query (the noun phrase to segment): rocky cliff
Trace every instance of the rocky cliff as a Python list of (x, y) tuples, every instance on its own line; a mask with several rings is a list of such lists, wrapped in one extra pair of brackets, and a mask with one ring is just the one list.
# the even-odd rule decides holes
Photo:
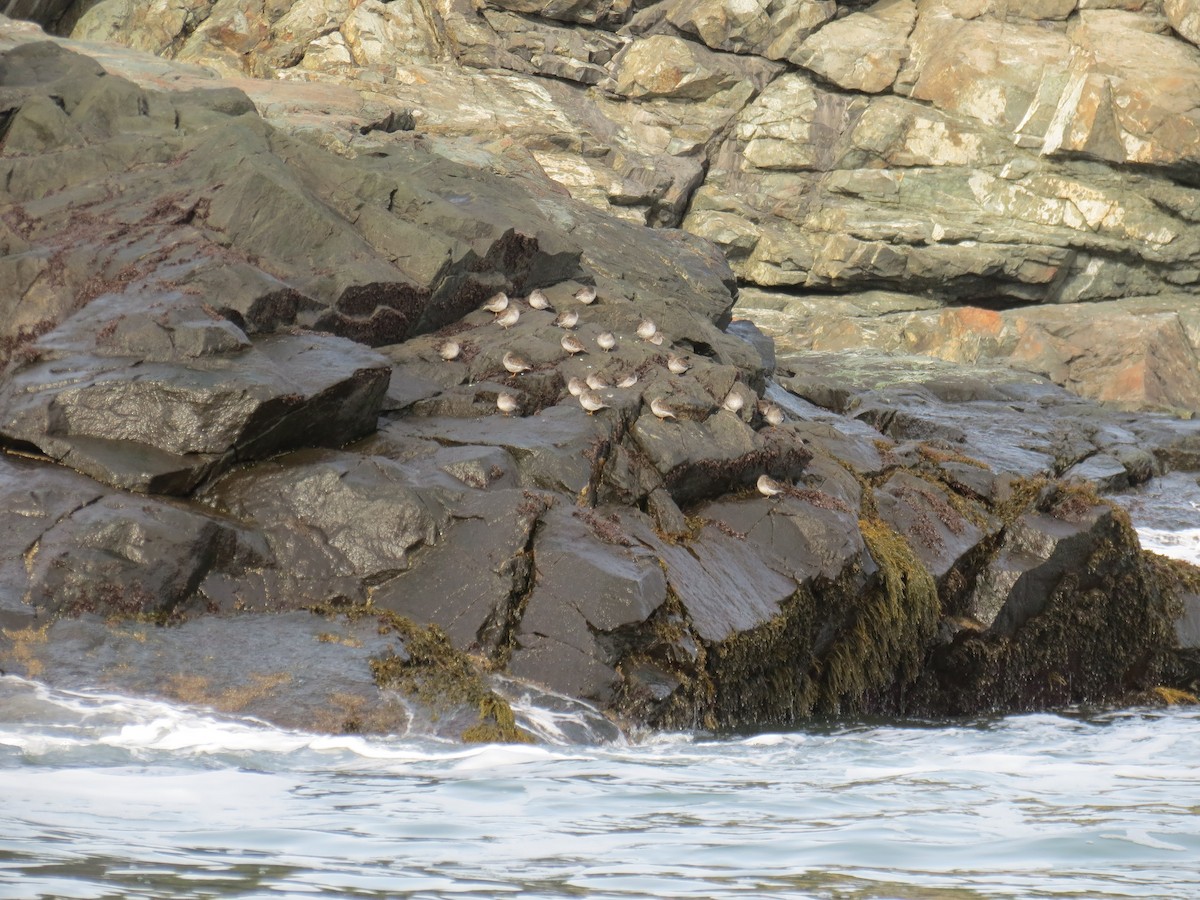
[[(533, 683), (652, 727), (766, 727), (828, 712), (959, 713), (1112, 698), (1165, 683), (1191, 685), (1185, 622), (1200, 599), (1196, 572), (1142, 554), (1124, 513), (1094, 494), (1200, 466), (1200, 432), (1185, 418), (1110, 410), (1057, 388), (1131, 407), (1196, 408), (1196, 331), (1188, 288), (1200, 277), (1193, 215), (1196, 113), (1184, 99), (1199, 51), (1165, 32), (1166, 14), (1186, 36), (1187, 11), (1076, 9), (1060, 2), (1018, 18), (986, 4), (697, 4), (332, 2), (139, 4), (7, 4), (73, 39), (0, 18), (0, 338), (4, 545), (0, 550), (0, 667), (54, 680), (152, 691), (308, 727), (361, 730), (425, 727), (478, 739), (520, 736), (505, 698)], [(973, 362), (974, 370), (883, 355), (829, 353), (867, 347)], [(731, 316), (746, 308), (781, 341), (778, 361), (768, 336)], [(1114, 320), (1131, 339), (1110, 348)]]
[[(805, 349), (880, 348), (968, 362), (1000, 360), (1097, 399), (1145, 408), (1196, 410), (1200, 337), (1197, 164), (1200, 160), (1200, 52), (1196, 46), (1200, 8), (1191, 0), (1054, 0), (1017, 4), (987, 0), (883, 0), (874, 4), (810, 0), (583, 2), (520, 0), (309, 0), (260, 3), (220, 0), (138, 3), (129, 0), (9, 1), (9, 16), (29, 15), (76, 39), (116, 41), (232, 77), (263, 79), (246, 89), (269, 120), (316, 131), (322, 144), (342, 153), (370, 152), (356, 131), (409, 128), (422, 135), (487, 144), (566, 187), (574, 197), (617, 216), (655, 226), (681, 226), (720, 245), (741, 284), (763, 290), (747, 294), (743, 308), (785, 313), (774, 333)], [(296, 110), (287, 87), (302, 84), (323, 86), (323, 109)], [(1088, 306), (1065, 317), (1051, 305), (1074, 302)], [(961, 315), (959, 305), (987, 308), (995, 317)], [(1115, 332), (1129, 337), (1118, 350), (1103, 338)]]

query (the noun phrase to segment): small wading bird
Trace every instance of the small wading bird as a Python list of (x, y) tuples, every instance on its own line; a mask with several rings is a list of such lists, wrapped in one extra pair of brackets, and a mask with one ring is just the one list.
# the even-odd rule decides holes
[(647, 341), (652, 344), (658, 346), (662, 345), (663, 341), (663, 337), (661, 333), (654, 333), (651, 337), (647, 338)]
[(511, 374), (517, 375), (523, 372), (529, 371), (533, 368), (526, 360), (513, 352), (511, 351), (505, 353), (502, 362), (505, 369)]
[(677, 418), (670, 406), (660, 398), (655, 398), (651, 399), (650, 408), (652, 413), (661, 420), (668, 418)]
[(509, 307), (509, 300), (507, 296), (504, 292), (498, 292), (492, 296), (483, 304), (483, 308), (491, 312), (499, 314)]
[(635, 373), (631, 373), (617, 382), (617, 388), (630, 388), (637, 384), (638, 380), (638, 375)]
[(590, 415), (601, 409), (608, 408), (608, 404), (604, 403), (598, 394), (589, 390), (585, 390), (578, 398), (581, 405), (587, 412)]
[(577, 324), (579, 320), (579, 316), (578, 312), (572, 311), (563, 311), (556, 319), (555, 323), (558, 327), (566, 329), (573, 329)]
[(518, 402), (516, 396), (506, 392), (502, 392), (497, 395), (496, 404), (497, 408), (505, 415), (509, 415), (518, 408)]
[(687, 372), (691, 368), (690, 364), (685, 357), (670, 353), (668, 357), (667, 365), (670, 372), (677, 375), (681, 375)]
[(617, 341), (615, 335), (611, 332), (603, 332), (596, 337), (597, 344), (602, 351), (608, 352), (615, 348)]
[(636, 332), (639, 338), (646, 341), (650, 341), (657, 333), (657, 327), (653, 321), (646, 319), (641, 322), (638, 326)]
[(456, 341), (450, 340), (445, 342), (440, 346), (438, 351), (439, 355), (443, 360), (448, 361), (456, 359), (461, 354), (461, 345)]
[(501, 325), (506, 330), (511, 326), (516, 324), (520, 317), (520, 310), (514, 305), (509, 308), (499, 315), (496, 319), (497, 324)]
[(568, 334), (563, 336), (560, 342), (562, 349), (572, 355), (580, 353), (585, 353), (586, 349), (580, 340), (572, 335)]
[(527, 301), (529, 306), (534, 309), (543, 310), (549, 309), (551, 305), (545, 293), (540, 289), (535, 289), (529, 295)]
[(575, 299), (585, 305), (590, 305), (597, 299), (597, 292), (595, 286), (585, 286), (577, 290), (574, 294)]
[(780, 426), (784, 421), (784, 414), (782, 409), (775, 404), (764, 401), (759, 404), (759, 409), (765, 421), (772, 426)]
[(742, 394), (735, 389), (731, 389), (725, 398), (722, 405), (724, 409), (734, 413), (738, 413), (744, 408), (745, 400)]
[(768, 475), (764, 473), (757, 478), (756, 486), (758, 491), (765, 497), (773, 497), (781, 493), (784, 489), (782, 485)]
[(595, 391), (604, 390), (610, 386), (601, 375), (590, 373), (585, 379), (587, 387)]
[(578, 397), (588, 389), (588, 387), (584, 380), (577, 377), (571, 377), (568, 382), (567, 386), (569, 393), (573, 396)]

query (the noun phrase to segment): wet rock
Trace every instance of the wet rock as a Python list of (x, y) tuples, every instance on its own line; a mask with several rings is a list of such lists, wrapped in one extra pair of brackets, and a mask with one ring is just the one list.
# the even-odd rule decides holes
[(721, 642), (739, 633), (749, 631), (765, 624), (779, 614), (781, 604), (796, 591), (796, 585), (790, 578), (778, 572), (741, 538), (728, 535), (717, 526), (705, 524), (687, 544), (667, 544), (643, 526), (637, 527), (635, 533), (641, 542), (653, 548), (665, 566), (667, 583), (678, 598), (696, 634), (705, 641)]
[[(69, 367), (57, 361), (74, 349), (69, 336), (60, 342), (57, 333), (46, 340), (51, 359), (10, 370), (0, 384), (0, 433), (5, 439), (27, 445), (113, 486), (162, 493), (186, 494), (205, 476), (239, 458), (251, 459), (305, 444), (337, 444), (374, 430), (389, 375), (386, 361), (352, 342), (328, 336), (276, 336), (259, 340), (253, 348), (233, 326), (210, 322), (212, 335), (205, 339), (205, 324), (166, 328), (150, 319), (135, 323), (128, 319), (110, 321), (129, 322), (111, 356), (81, 352), (71, 355)], [(218, 340), (216, 349), (196, 355), (196, 342)], [(90, 331), (89, 309), (76, 324), (82, 332)], [(95, 310), (98, 317), (108, 313), (103, 305)]]
[(470, 495), (452, 509), (449, 519), (435, 540), (415, 553), (410, 570), (373, 588), (370, 599), (375, 607), (394, 611), (421, 624), (437, 624), (447, 635), (455, 646), (496, 653), (508, 635), (513, 611), (509, 607), (518, 603), (533, 575), (533, 557), (529, 545), (540, 516), (549, 500), (525, 491), (510, 489)]
[(29, 573), (26, 562), (44, 534), (65, 518), (101, 498), (105, 491), (93, 481), (68, 470), (41, 465), (30, 461), (5, 456), (0, 458), (0, 507), (6, 539), (0, 551), (0, 628), (19, 629), (31, 624), (38, 612), (26, 602)]
[[(914, 357), (864, 353), (852, 355), (811, 353), (783, 357), (781, 365), (796, 374), (781, 378), (781, 384), (801, 394), (833, 403), (897, 441), (915, 438), (931, 440), (945, 452), (956, 453), (987, 464), (993, 471), (1028, 475), (1060, 475), (1100, 454), (1118, 460), (1124, 473), (1124, 482), (1113, 467), (1097, 482), (1117, 489), (1165, 469), (1195, 469), (1189, 449), (1197, 430), (1191, 422), (1168, 416), (1121, 412), (1076, 397), (1040, 379), (1001, 368), (989, 370), (989, 384), (979, 390), (977, 375), (965, 375), (951, 364)], [(824, 396), (813, 386), (838, 382), (842, 392), (836, 397)], [(850, 449), (844, 441), (832, 453), (844, 458)], [(1073, 473), (1086, 476), (1090, 470), (1082, 467)]]
[(718, 530), (728, 530), (759, 547), (772, 569), (785, 573), (797, 583), (811, 585), (818, 580), (834, 582), (851, 566), (868, 576), (875, 570), (857, 526), (857, 506), (851, 507), (832, 495), (812, 489), (795, 489), (773, 499), (759, 499), (737, 502), (723, 501), (704, 505), (697, 510), (697, 517), (715, 522)]
[(1007, 528), (1000, 554), (984, 571), (976, 586), (966, 613), (997, 633), (1011, 634), (1031, 618), (1043, 611), (1058, 583), (1079, 558), (1086, 556), (1095, 538), (1092, 533), (1097, 520), (1110, 512), (1104, 507), (1083, 508), (1067, 520), (1040, 513), (1023, 516)]
[[(666, 599), (667, 584), (656, 556), (631, 538), (628, 514), (610, 517), (604, 507), (595, 511), (561, 508), (548, 512), (533, 546), (537, 574), (515, 634), (509, 669), (516, 676), (542, 682), (564, 693), (605, 702), (610, 701), (620, 681), (616, 667), (631, 636), (622, 639), (621, 634), (646, 621)], [(647, 527), (639, 521), (638, 530)]]
[[(1085, 493), (1052, 492), (1006, 535), (1006, 546), (980, 579), (973, 609), (984, 616), (984, 621), (967, 620), (966, 627), (931, 658), (928, 674), (912, 696), (913, 708), (952, 713), (984, 704), (1007, 709), (1028, 709), (1074, 702), (1081, 696), (1115, 696), (1154, 684), (1164, 671), (1164, 640), (1173, 644), (1177, 637), (1171, 623), (1179, 610), (1177, 589), (1147, 564), (1122, 514), (1097, 506)], [(980, 630), (991, 615), (991, 628)]]
[(905, 472), (897, 472), (875, 491), (873, 497), (879, 516), (896, 531), (906, 537), (914, 551), (935, 579), (941, 579), (985, 538), (999, 530), (1000, 523), (989, 515), (982, 506), (968, 506), (960, 499), (958, 508), (951, 504), (950, 495), (943, 489)]
[(1183, 614), (1175, 620), (1175, 632), (1179, 647), (1184, 650), (1193, 650), (1200, 649), (1200, 593), (1186, 593), (1182, 595), (1183, 607)]
[(584, 455), (605, 438), (608, 430), (577, 407), (554, 406), (535, 416), (521, 418), (489, 417), (485, 419), (449, 419), (437, 417), (414, 417), (384, 428), (384, 432), (397, 431), (412, 437), (433, 439), (445, 445), (501, 447), (515, 460), (521, 485), (560, 491), (576, 496), (589, 485), (592, 475), (592, 462)]
[(165, 616), (195, 596), (203, 580), (217, 569), (236, 579), (248, 566), (264, 564), (269, 553), (254, 536), (216, 518), (162, 502), (109, 495), (69, 512), (45, 530), (27, 552), (29, 578), (24, 600), (45, 618), (74, 617), (87, 613), (118, 617)]
[(223, 588), (236, 597), (234, 608), (289, 608), (335, 601), (364, 601), (368, 585), (377, 584), (412, 566), (411, 553), (435, 540), (447, 517), (438, 488), (427, 487), (408, 467), (384, 459), (334, 451), (303, 451), (236, 471), (205, 489), (200, 499), (213, 508), (262, 532), (275, 564), (260, 577), (204, 586), (219, 602)]
[(732, 413), (722, 410), (700, 422), (685, 420), (659, 419), (652, 414), (642, 414), (633, 425), (631, 433), (638, 446), (663, 477), (664, 483), (676, 502), (689, 502), (750, 486), (763, 471), (784, 479), (798, 477), (811, 455), (791, 434), (777, 432), (773, 429), (758, 433)]
[[(188, 703), (226, 714), (266, 719), (281, 727), (313, 732), (437, 736), (453, 740), (520, 738), (507, 704), (480, 679), (455, 668), (462, 661), (450, 654), (435, 659), (424, 655), (437, 636), (374, 616), (349, 618), (294, 611), (270, 615), (207, 616), (166, 628), (141, 622), (127, 622), (117, 629), (93, 615), (61, 620), (38, 629), (0, 636), (0, 667), (68, 689), (103, 689)], [(431, 704), (416, 684), (406, 693), (397, 682), (381, 692), (381, 663), (402, 659), (412, 664), (414, 671), (447, 689), (438, 702)], [(477, 704), (482, 697), (496, 713), (481, 714)], [(507, 726), (498, 726), (494, 715), (507, 720)]]

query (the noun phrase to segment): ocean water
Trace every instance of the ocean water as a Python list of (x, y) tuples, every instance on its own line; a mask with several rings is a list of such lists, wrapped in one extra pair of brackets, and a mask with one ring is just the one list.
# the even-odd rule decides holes
[[(545, 739), (539, 745), (466, 747), (421, 739), (318, 736), (157, 702), (103, 694), (58, 691), (14, 677), (0, 678), (0, 898), (582, 898), (1021, 898), (1200, 897), (1200, 708), (1081, 710), (947, 723), (841, 722), (741, 739), (675, 733), (584, 744), (565, 742), (571, 724), (541, 705), (517, 705), (521, 720)], [(1193, 535), (1166, 531), (1150, 538), (1191, 558)]]

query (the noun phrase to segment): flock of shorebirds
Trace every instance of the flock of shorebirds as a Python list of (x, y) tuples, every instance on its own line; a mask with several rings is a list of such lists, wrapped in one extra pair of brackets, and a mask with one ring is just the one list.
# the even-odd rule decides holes
[[(632, 372), (611, 385), (596, 373), (583, 378), (571, 377), (566, 387), (589, 415), (609, 407), (599, 392), (612, 388), (628, 389), (638, 384), (638, 374)], [(580, 320), (579, 311), (572, 309), (558, 312), (554, 324), (565, 332), (559, 344), (569, 357), (590, 352), (582, 339), (573, 332)], [(483, 304), (482, 308), (494, 314), (494, 322), (506, 330), (517, 324), (521, 315), (520, 306), (504, 292), (497, 292)], [(510, 375), (518, 376), (535, 368), (530, 362), (512, 350), (503, 355), (502, 365)], [(665, 339), (654, 322), (644, 318), (636, 328), (637, 339), (660, 347)], [(759, 400), (758, 410), (769, 425), (778, 426), (784, 422), (784, 412), (775, 404)], [(683, 375), (691, 369), (691, 363), (686, 356), (668, 351), (665, 367), (674, 375)], [(497, 395), (496, 406), (501, 413), (508, 416), (519, 409), (519, 401), (515, 394), (503, 390)], [(744, 393), (734, 387), (723, 400), (722, 407), (736, 414), (743, 409), (747, 401)], [(650, 410), (659, 420), (678, 419), (675, 410), (660, 397), (650, 400)], [(534, 289), (524, 301), (532, 310), (555, 311), (543, 290)], [(439, 346), (438, 351), (442, 360), (453, 361), (462, 354), (462, 344), (450, 338)], [(618, 336), (609, 330), (596, 335), (595, 341), (598, 351), (609, 353), (619, 345)], [(584, 286), (573, 293), (574, 300), (585, 306), (593, 304), (597, 298), (596, 287)]]

